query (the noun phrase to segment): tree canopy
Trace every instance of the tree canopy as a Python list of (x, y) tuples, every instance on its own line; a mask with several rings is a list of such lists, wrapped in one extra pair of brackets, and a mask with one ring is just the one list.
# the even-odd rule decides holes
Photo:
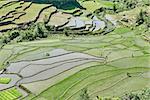
[(68, 9), (80, 8), (84, 8), (76, 1), (78, 0), (22, 0), (25, 1), (31, 1), (35, 3), (50, 3), (57, 7), (57, 8), (61, 9), (70, 10)]

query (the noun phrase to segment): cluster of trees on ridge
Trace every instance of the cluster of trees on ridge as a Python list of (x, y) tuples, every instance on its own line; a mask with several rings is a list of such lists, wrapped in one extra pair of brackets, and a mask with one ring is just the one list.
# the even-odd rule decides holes
[(85, 31), (85, 32), (78, 30), (80, 31), (76, 30), (72, 30), (69, 28), (68, 27), (61, 30), (59, 30), (55, 27), (54, 26), (50, 26), (42, 22), (35, 24), (34, 23), (29, 26), (25, 29), (20, 29), (22, 28), (11, 30), (4, 33), (6, 34), (1, 34), (0, 39), (0, 43), (4, 45), (9, 43), (13, 41), (13, 42), (17, 42), (28, 41), (38, 40), (42, 38), (47, 38), (49, 35), (54, 34), (63, 34), (67, 36), (72, 35), (81, 35), (92, 34), (91, 32)]
[(114, 12), (121, 12), (121, 11), (133, 9), (140, 6), (149, 6), (150, 4), (150, 0), (113, 0), (114, 4), (113, 8)]
[(145, 24), (147, 29), (149, 29), (150, 27), (150, 17), (148, 13), (144, 10), (141, 10), (137, 17), (136, 21), (137, 25)]
[(48, 35), (49, 31), (53, 30), (55, 28), (51, 26), (45, 26), (47, 25), (43, 23), (39, 23), (35, 25), (35, 24), (30, 25), (28, 28), (24, 29), (20, 29), (12, 30), (8, 31), (0, 37), (3, 44), (6, 44), (12, 41), (13, 40), (17, 41), (15, 42), (30, 41), (35, 40), (41, 38), (46, 38)]
[(45, 3), (50, 4), (48, 3), (52, 4), (58, 8), (62, 9), (66, 9), (66, 10), (70, 9), (79, 8), (84, 8), (76, 1), (78, 0), (21, 0), (24, 1), (31, 1), (35, 3)]

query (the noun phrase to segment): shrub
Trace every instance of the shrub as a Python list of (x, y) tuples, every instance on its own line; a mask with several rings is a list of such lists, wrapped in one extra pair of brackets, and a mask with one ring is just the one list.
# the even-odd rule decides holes
[(81, 91), (79, 100), (90, 100), (90, 98), (87, 92), (87, 88), (83, 88)]
[(126, 94), (122, 97), (122, 100), (150, 100), (150, 89), (144, 89), (141, 91), (133, 92)]

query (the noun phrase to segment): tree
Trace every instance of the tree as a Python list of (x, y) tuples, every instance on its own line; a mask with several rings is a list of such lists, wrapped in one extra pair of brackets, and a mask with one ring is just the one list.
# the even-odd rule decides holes
[(136, 23), (138, 24), (136, 25), (140, 25), (144, 23), (144, 14), (143, 10), (141, 10), (137, 17)]
[(127, 72), (127, 76), (130, 77), (131, 77), (130, 73)]
[(46, 23), (47, 23), (49, 19), (47, 15), (45, 15), (43, 19), (43, 22)]
[(48, 30), (46, 26), (46, 23), (40, 23), (40, 28), (42, 32), (42, 38), (46, 38), (48, 35)]
[(42, 32), (39, 26), (39, 25), (38, 23), (35, 27), (33, 32), (35, 37), (43, 37), (41, 36)]
[(66, 29), (65, 27), (63, 31), (66, 36), (70, 36), (69, 35), (70, 28), (68, 27), (66, 27)]
[(148, 15), (145, 19), (145, 21), (146, 29), (149, 30), (150, 26), (150, 17)]
[(4, 36), (2, 38), (2, 43), (6, 44), (11, 41), (10, 40), (8, 37)]
[(33, 33), (36, 39), (37, 38), (46, 38), (48, 35), (48, 29), (47, 31), (46, 27), (44, 23), (38, 23), (35, 27)]
[(116, 3), (114, 3), (113, 6), (113, 10), (116, 14), (117, 8), (116, 7)]
[(50, 56), (50, 54), (48, 53), (46, 53), (46, 56)]
[(150, 89), (146, 88), (148, 89), (144, 89), (140, 91), (137, 91), (126, 94), (120, 98), (123, 98), (120, 100), (150, 100)]
[(144, 4), (148, 6), (150, 5), (150, 0), (143, 0)]
[(19, 31), (14, 31), (10, 32), (10, 33), (9, 37), (11, 41), (12, 40), (19, 36), (19, 34), (20, 36)]
[(83, 88), (81, 91), (80, 95), (80, 99), (78, 100), (90, 100), (90, 98), (87, 92), (87, 88)]

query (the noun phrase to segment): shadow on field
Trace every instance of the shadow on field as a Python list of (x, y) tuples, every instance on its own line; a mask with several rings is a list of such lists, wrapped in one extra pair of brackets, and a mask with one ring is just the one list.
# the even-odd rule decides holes
[(44, 4), (49, 4), (50, 3), (57, 7), (59, 9), (67, 10), (71, 10), (76, 8), (85, 9), (75, 0), (21, 0), (24, 1), (31, 1), (35, 3)]

